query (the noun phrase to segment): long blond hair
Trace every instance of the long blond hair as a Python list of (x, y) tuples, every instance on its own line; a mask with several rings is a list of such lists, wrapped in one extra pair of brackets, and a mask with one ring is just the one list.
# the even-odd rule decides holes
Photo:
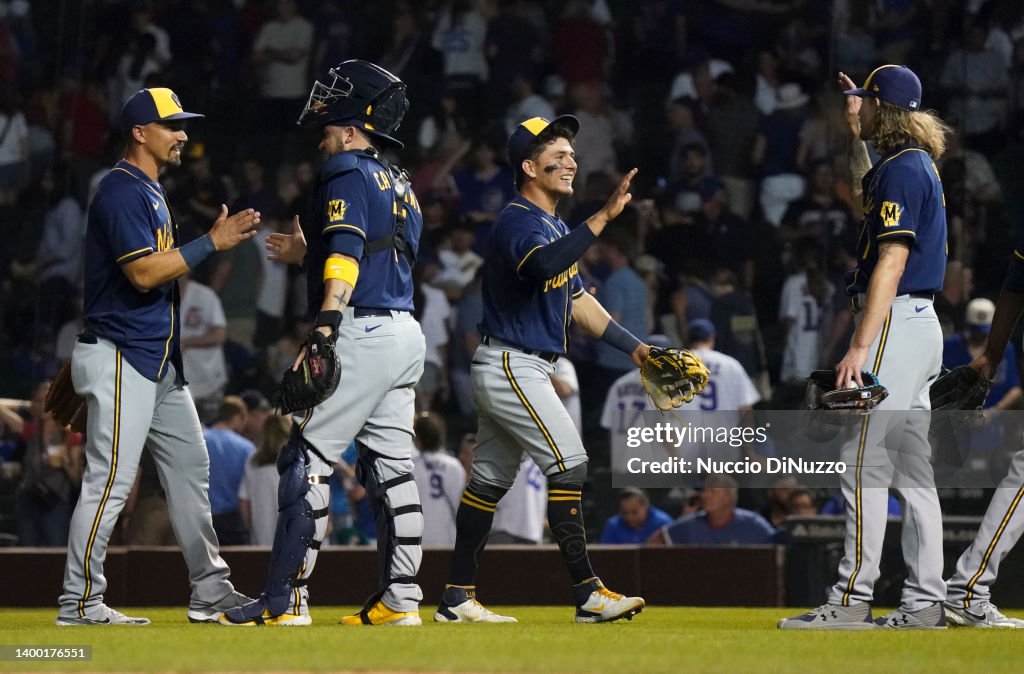
[(906, 145), (916, 145), (921, 147), (935, 160), (941, 157), (946, 147), (946, 137), (953, 129), (932, 110), (912, 111), (879, 100), (879, 106), (875, 120), (875, 127), (873, 140), (875, 149), (882, 155), (887, 155)]
[(258, 467), (276, 462), (280, 448), (288, 441), (291, 432), (292, 420), (291, 415), (269, 414), (262, 425), (262, 439), (253, 460)]

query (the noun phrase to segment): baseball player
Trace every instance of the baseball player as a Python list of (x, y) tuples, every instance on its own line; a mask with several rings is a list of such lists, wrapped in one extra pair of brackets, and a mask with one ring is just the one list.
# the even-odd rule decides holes
[(319, 148), (327, 157), (319, 172), (313, 202), (314, 214), (293, 234), (272, 234), (266, 243), (273, 259), (306, 264), (309, 308), (317, 313), (314, 328), (335, 341), (340, 361), (341, 383), (327, 400), (298, 416), (292, 439), (283, 446), (277, 464), (285, 473), (304, 475), (306, 479), (284, 480), (279, 491), (279, 516), (266, 588), (261, 597), (243, 608), (227, 612), (221, 624), (310, 625), (306, 586), (327, 528), (330, 474), (354, 438), (357, 446), (359, 477), (371, 501), (378, 527), (379, 587), (359, 613), (340, 619), (346, 625), (421, 625), (417, 607), (423, 595), (415, 580), (421, 559), (422, 511), (412, 472), (414, 388), (423, 371), (425, 344), (421, 328), (413, 316), (413, 270), (423, 221), (406, 173), (388, 162), (378, 151), (385, 147), (404, 147), (393, 136), (408, 108), (405, 84), (389, 72), (364, 60), (347, 60), (330, 69), (327, 84), (316, 80), (298, 124), (322, 132)]
[[(996, 579), (1000, 563), (1024, 533), (1024, 509), (1020, 506), (1024, 493), (1024, 449), (1014, 454), (1008, 473), (996, 489), (973, 542), (957, 561), (955, 573), (946, 583), (947, 593), (945, 611), (948, 624), (957, 626), (991, 628), (1024, 628), (1024, 620), (1007, 617), (990, 601), (990, 588)], [(994, 377), (1008, 349), (1007, 344), (1015, 325), (1024, 311), (1024, 241), (1013, 252), (1002, 292), (997, 301), (990, 331), (984, 352), (968, 365), (990, 379)]]
[[(918, 77), (905, 66), (885, 65), (874, 70), (859, 89), (841, 72), (837, 78), (847, 97), (847, 121), (860, 140), (852, 140), (851, 161), (855, 195), (862, 195), (864, 221), (857, 249), (858, 266), (847, 277), (856, 331), (846, 354), (837, 366), (837, 387), (863, 386), (861, 371), (873, 371), (890, 393), (878, 410), (911, 411), (896, 421), (892, 412), (874, 413), (852, 429), (841, 453), (850, 470), (844, 475), (842, 490), (848, 503), (844, 555), (827, 604), (803, 615), (778, 622), (782, 629), (867, 629), (877, 626), (899, 629), (945, 629), (941, 511), (929, 461), (927, 415), (913, 412), (930, 410), (929, 385), (940, 373), (943, 335), (933, 307), (934, 294), (942, 288), (946, 257), (946, 222), (943, 190), (934, 160), (943, 154), (947, 126), (931, 112), (920, 111), (922, 89)], [(888, 453), (898, 453), (901, 477), (894, 485), (904, 500), (902, 543), (909, 574), (898, 609), (873, 623), (870, 604), (879, 569), (887, 512), (888, 488), (895, 470)], [(881, 159), (872, 167), (865, 143), (872, 140)], [(885, 428), (902, 423), (902, 433)]]
[(581, 501), (587, 458), (579, 435), (550, 382), (555, 362), (567, 352), (570, 321), (575, 320), (590, 334), (628, 353), (639, 367), (651, 349), (616, 323), (592, 296), (585, 291), (577, 269), (577, 260), (631, 199), (629, 188), (637, 169), (630, 170), (601, 210), (572, 232), (555, 213), (559, 197), (571, 195), (577, 168), (573, 143), (580, 121), (568, 115), (554, 119), (533, 118), (520, 123), (509, 137), (508, 150), (519, 195), (502, 210), (488, 238), (482, 282), (484, 313), (480, 328), (482, 341), (472, 360), (471, 373), (478, 418), (477, 446), (470, 479), (457, 514), (457, 537), (450, 576), (434, 619), (440, 622), (515, 622), (514, 618), (494, 614), (475, 600), (475, 576), (498, 503), (515, 481), (524, 451), (529, 454), (548, 480), (548, 523), (572, 578), (577, 622), (604, 622), (632, 616), (644, 608), (644, 599), (617, 594), (605, 588), (591, 567), (587, 553)]
[(227, 250), (254, 236), (261, 214), (250, 209), (229, 216), (225, 205), (208, 234), (179, 246), (177, 225), (157, 177), (166, 165), (178, 166), (187, 139), (185, 121), (202, 115), (186, 112), (170, 88), (138, 90), (122, 107), (121, 121), (127, 144), (125, 155), (104, 177), (89, 209), (85, 248), (84, 327), (72, 354), (72, 377), (75, 391), (86, 399), (88, 408), (87, 465), (77, 506), (72, 517), (65, 574), (56, 625), (148, 624), (147, 618), (126, 616), (103, 604), (106, 581), (103, 568), (108, 541), (133, 484), (144, 444), (152, 454), (166, 492), (170, 517), (189, 570), (192, 589), (188, 617), (193, 622), (214, 622), (223, 610), (249, 600), (235, 591), (228, 579), (229, 569), (219, 555), (208, 496), (209, 460), (196, 408), (186, 384), (181, 352), (180, 294), (177, 280), (216, 251)]
[(461, 463), (445, 450), (445, 427), (443, 419), (437, 414), (430, 412), (421, 412), (417, 416), (414, 426), (416, 446), (418, 450), (413, 456), (413, 474), (418, 491), (421, 496), (424, 525), (422, 544), (428, 547), (443, 547), (451, 550), (455, 542), (455, 518), (459, 502), (466, 483), (466, 472)]

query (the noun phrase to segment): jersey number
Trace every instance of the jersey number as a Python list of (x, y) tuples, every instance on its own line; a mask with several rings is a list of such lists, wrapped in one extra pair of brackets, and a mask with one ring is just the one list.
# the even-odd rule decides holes
[(823, 315), (814, 301), (805, 299), (802, 304), (804, 311), (803, 331), (808, 332), (816, 332), (821, 329)]
[[(619, 410), (619, 422), (617, 432), (620, 434), (627, 434), (629, 428), (637, 425), (637, 421), (646, 407), (646, 401), (638, 399), (631, 402), (632, 413), (627, 415), (627, 403), (618, 401), (617, 406)], [(628, 424), (626, 417), (629, 416)]]
[(430, 497), (433, 499), (439, 499), (444, 498), (445, 494), (444, 491), (443, 476), (437, 473), (431, 473), (429, 478), (430, 486)]
[(704, 411), (712, 411), (717, 410), (718, 405), (716, 388), (714, 381), (709, 381), (700, 395), (700, 401), (699, 408)]

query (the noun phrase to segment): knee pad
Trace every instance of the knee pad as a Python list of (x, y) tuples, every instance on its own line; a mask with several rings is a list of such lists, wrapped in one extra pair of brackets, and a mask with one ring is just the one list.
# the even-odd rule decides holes
[[(280, 476), (278, 495), (279, 510), (265, 591), (266, 608), (273, 615), (281, 615), (287, 611), (293, 590), (305, 583), (300, 580), (308, 549), (319, 549), (320, 544), (316, 537), (316, 523), (318, 519), (326, 517), (329, 511), (328, 507), (314, 508), (312, 501), (319, 502), (323, 500), (321, 492), (326, 488), (327, 477), (321, 476), (308, 476), (309, 460), (304, 440), (296, 431), (279, 453), (277, 465)], [(311, 493), (313, 480), (317, 483), (317, 492)]]
[(547, 477), (549, 486), (554, 486), (581, 489), (585, 481), (587, 474), (587, 462), (584, 461), (571, 468), (564, 471), (553, 474)]
[(489, 502), (495, 503), (499, 502), (508, 491), (510, 487), (506, 487), (495, 485), (491, 483), (482, 482), (475, 474), (471, 479), (467, 489), (473, 494)]

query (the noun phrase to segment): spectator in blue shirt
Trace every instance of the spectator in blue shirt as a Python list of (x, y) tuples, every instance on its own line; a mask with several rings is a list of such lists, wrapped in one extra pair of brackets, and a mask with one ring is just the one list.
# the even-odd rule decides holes
[(611, 517), (607, 520), (599, 542), (603, 544), (642, 544), (660, 528), (670, 523), (672, 519), (667, 513), (651, 505), (648, 495), (644, 490), (629, 486), (618, 493), (618, 506), (619, 514)]
[(776, 541), (777, 532), (765, 519), (755, 512), (736, 507), (738, 496), (737, 482), (732, 478), (724, 475), (715, 475), (708, 478), (701, 494), (702, 510), (680, 518), (656, 531), (648, 540), (648, 544), (657, 546), (689, 544), (698, 545), (738, 545), (771, 544)]
[(248, 532), (239, 513), (239, 490), (248, 459), (255, 451), (255, 445), (239, 433), (246, 423), (247, 409), (245, 402), (239, 396), (226, 396), (218, 409), (217, 421), (203, 433), (210, 457), (209, 493), (214, 526), (220, 545), (244, 545), (248, 543)]

